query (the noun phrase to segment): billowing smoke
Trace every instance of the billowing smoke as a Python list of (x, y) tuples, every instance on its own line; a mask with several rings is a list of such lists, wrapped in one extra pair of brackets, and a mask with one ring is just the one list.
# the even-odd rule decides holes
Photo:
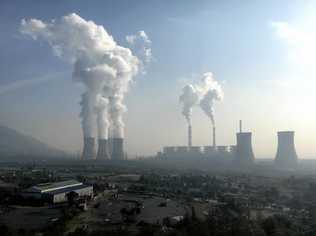
[[(73, 79), (81, 82), (86, 85), (86, 91), (82, 97), (82, 113), (81, 111), (83, 131), (85, 137), (92, 137), (95, 112), (98, 116), (97, 121), (98, 125), (99, 137), (106, 138), (109, 121), (111, 122), (114, 137), (123, 137), (124, 134), (123, 129), (124, 125), (122, 117), (123, 113), (126, 109), (123, 101), (131, 80), (137, 73), (141, 64), (140, 60), (132, 54), (130, 49), (117, 45), (112, 36), (105, 30), (103, 26), (97, 25), (92, 21), (88, 21), (73, 13), (56, 20), (47, 23), (36, 19), (22, 20), (21, 25), (21, 33), (29, 35), (34, 39), (41, 39), (48, 42), (57, 56), (62, 58), (69, 62), (73, 65)], [(149, 41), (148, 36), (144, 33)]]
[(96, 106), (97, 119), (98, 135), (99, 139), (107, 139), (108, 137), (109, 122), (108, 115), (108, 106), (109, 102), (108, 99), (99, 94), (97, 97), (97, 108)]
[(191, 125), (192, 108), (198, 103), (199, 99), (199, 95), (194, 85), (189, 84), (184, 87), (182, 91), (182, 94), (179, 99), (183, 106), (182, 111), (182, 113), (186, 119), (189, 125)]
[(185, 117), (190, 126), (191, 122), (192, 110), (194, 106), (199, 105), (205, 113), (211, 120), (213, 126), (215, 126), (214, 111), (214, 101), (219, 101), (223, 99), (223, 92), (220, 84), (213, 78), (213, 74), (210, 72), (208, 72), (203, 74), (201, 82), (197, 84), (189, 84), (184, 87), (182, 93), (180, 97), (180, 101), (183, 105), (182, 113)]
[(135, 48), (135, 50), (134, 50), (137, 56), (142, 59), (145, 63), (149, 63), (152, 59), (151, 42), (151, 41), (145, 31), (138, 31), (137, 34), (133, 35), (130, 35), (126, 36), (126, 41), (130, 44), (132, 48)]
[(211, 120), (213, 126), (215, 126), (214, 111), (214, 101), (219, 101), (223, 99), (224, 95), (220, 84), (215, 80), (214, 81), (213, 74), (210, 72), (203, 74), (202, 82), (200, 86), (199, 85), (199, 90), (202, 96), (200, 102), (200, 106), (205, 113)]

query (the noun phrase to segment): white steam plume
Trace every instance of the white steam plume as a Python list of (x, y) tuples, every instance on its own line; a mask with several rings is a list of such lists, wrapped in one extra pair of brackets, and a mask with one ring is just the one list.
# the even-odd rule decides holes
[(182, 111), (182, 113), (186, 119), (189, 125), (191, 125), (192, 108), (196, 105), (198, 104), (199, 98), (198, 92), (194, 86), (195, 85), (188, 84), (190, 85), (187, 85), (183, 88), (182, 93), (179, 99), (183, 106)]
[(214, 101), (219, 101), (223, 99), (224, 95), (220, 84), (215, 80), (214, 81), (213, 74), (210, 72), (206, 72), (208, 73), (203, 74), (202, 82), (199, 86), (199, 90), (201, 95), (202, 95), (200, 102), (200, 106), (205, 113), (211, 120), (213, 126), (215, 126), (214, 111)]
[(134, 50), (136, 54), (139, 58), (146, 63), (148, 63), (152, 60), (151, 41), (145, 31), (141, 30), (142, 31), (138, 31), (135, 35), (130, 35), (126, 36), (126, 40), (131, 46)]
[(188, 84), (183, 88), (182, 93), (180, 97), (180, 101), (183, 105), (182, 113), (185, 117), (189, 125), (191, 124), (191, 120), (192, 112), (193, 107), (199, 104), (202, 109), (205, 113), (211, 120), (213, 126), (215, 126), (214, 111), (214, 101), (218, 101), (222, 100), (224, 95), (221, 86), (218, 82), (214, 80), (212, 72), (208, 72), (203, 74), (201, 82), (198, 84)]
[(108, 115), (108, 103), (109, 103), (108, 99), (99, 94), (97, 97), (97, 106), (96, 111), (97, 115), (97, 119), (98, 135), (99, 139), (107, 139), (108, 137), (109, 122)]
[[(92, 21), (87, 21), (76, 14), (72, 13), (57, 20), (53, 20), (48, 23), (36, 19), (22, 20), (20, 29), (23, 34), (29, 35), (34, 39), (41, 39), (48, 42), (56, 55), (70, 62), (73, 66), (73, 79), (81, 82), (86, 85), (87, 90), (83, 96), (82, 105), (82, 123), (84, 136), (88, 137), (93, 135), (92, 128), (94, 121), (94, 113), (97, 111), (99, 121), (103, 120), (105, 128), (108, 124), (108, 119), (105, 110), (105, 103), (98, 95), (102, 94), (104, 98), (114, 97), (115, 102), (109, 102), (109, 108), (108, 112), (114, 128), (114, 135), (122, 137), (124, 134), (122, 128), (123, 126), (122, 115), (125, 109), (121, 109), (124, 105), (123, 100), (128, 88), (129, 83), (136, 74), (141, 63), (136, 56), (133, 55), (130, 49), (117, 45), (112, 36), (107, 33), (103, 26), (97, 25)], [(102, 125), (98, 126), (102, 137), (107, 135)]]

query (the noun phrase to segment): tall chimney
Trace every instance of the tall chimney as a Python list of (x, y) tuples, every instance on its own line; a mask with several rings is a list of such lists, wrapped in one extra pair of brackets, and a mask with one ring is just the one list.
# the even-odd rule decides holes
[(251, 132), (242, 132), (236, 134), (237, 138), (237, 144), (235, 158), (235, 163), (239, 165), (249, 165), (253, 164), (255, 158), (253, 153), (252, 146), (252, 142), (251, 138), (252, 134)]
[(242, 120), (239, 120), (239, 133), (242, 133)]
[(124, 160), (123, 142), (124, 141), (123, 138), (111, 138), (112, 145), (112, 149), (111, 158), (113, 160)]
[(84, 144), (83, 148), (82, 159), (95, 159), (96, 154), (95, 147), (95, 139), (92, 137), (84, 137)]
[(188, 127), (188, 146), (189, 148), (192, 147), (192, 127), (190, 124)]
[(98, 142), (98, 150), (96, 159), (99, 160), (106, 160), (110, 159), (108, 143), (109, 142), (105, 139), (100, 139), (99, 137)]
[(294, 131), (280, 131), (282, 132), (278, 132), (278, 143), (277, 152), (275, 160), (275, 164), (280, 167), (295, 167), (297, 164), (298, 157), (297, 156), (294, 143)]
[(213, 128), (213, 147), (216, 148), (216, 129), (214, 125)]

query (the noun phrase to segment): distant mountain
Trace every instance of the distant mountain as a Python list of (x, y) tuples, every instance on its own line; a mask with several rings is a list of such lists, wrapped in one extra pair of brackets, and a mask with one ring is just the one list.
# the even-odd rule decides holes
[(0, 126), (0, 161), (5, 160), (15, 159), (19, 159), (26, 158), (24, 159), (35, 158), (58, 157), (63, 157), (66, 153), (57, 149), (50, 147), (42, 142), (30, 136), (27, 136), (16, 131), (10, 128)]

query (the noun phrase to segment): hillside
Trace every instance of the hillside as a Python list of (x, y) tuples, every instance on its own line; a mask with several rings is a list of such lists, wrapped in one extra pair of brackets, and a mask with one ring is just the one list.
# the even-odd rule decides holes
[(0, 160), (5, 160), (11, 157), (44, 157), (42, 158), (49, 157), (59, 157), (65, 155), (63, 151), (50, 147), (42, 142), (30, 136), (27, 136), (18, 132), (15, 130), (0, 125)]

